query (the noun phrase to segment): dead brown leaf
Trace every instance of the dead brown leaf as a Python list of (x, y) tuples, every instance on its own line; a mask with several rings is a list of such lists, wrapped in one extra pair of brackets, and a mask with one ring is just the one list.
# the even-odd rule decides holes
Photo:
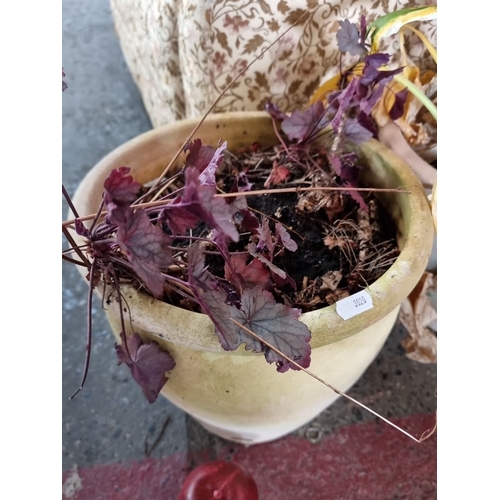
[(339, 271), (331, 271), (322, 276), (322, 283), (319, 290), (325, 290), (329, 289), (335, 291), (343, 277)]
[(402, 344), (406, 351), (407, 358), (423, 363), (433, 363), (437, 362), (437, 338), (429, 327), (430, 324), (437, 319), (437, 312), (434, 308), (429, 299), (428, 292), (435, 286), (435, 275), (426, 271), (422, 276), (418, 284), (408, 297), (402, 302), (399, 318), (401, 322), (408, 332), (408, 336), (403, 340)]

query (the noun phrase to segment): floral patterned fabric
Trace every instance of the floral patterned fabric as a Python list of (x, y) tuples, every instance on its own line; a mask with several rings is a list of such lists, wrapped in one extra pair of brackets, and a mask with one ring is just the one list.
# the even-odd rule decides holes
[[(339, 20), (348, 19), (357, 24), (363, 14), (368, 21), (401, 8), (436, 3), (431, 1), (406, 0), (110, 0), (116, 29), (127, 64), (140, 91), (147, 111), (154, 127), (185, 118), (197, 117), (205, 113), (229, 82), (285, 31), (290, 30), (250, 67), (214, 108), (214, 112), (262, 109), (265, 102), (270, 100), (286, 111), (304, 107), (320, 83), (338, 72), (340, 61), (345, 68), (350, 62), (343, 56), (341, 62), (336, 41)], [(419, 66), (426, 67), (425, 50), (415, 37), (410, 43), (410, 56)], [(437, 28), (435, 22), (426, 22), (420, 27), (435, 45)], [(398, 39), (394, 36), (382, 49), (392, 54), (398, 47)], [(299, 19), (298, 24), (289, 29)]]

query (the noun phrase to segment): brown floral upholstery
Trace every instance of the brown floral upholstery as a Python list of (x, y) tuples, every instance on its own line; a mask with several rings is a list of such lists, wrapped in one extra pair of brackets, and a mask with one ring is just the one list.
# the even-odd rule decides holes
[[(304, 106), (320, 82), (338, 71), (340, 59), (335, 37), (339, 20), (346, 19), (358, 23), (363, 13), (369, 22), (376, 17), (404, 7), (432, 4), (436, 2), (393, 0), (209, 0), (110, 0), (116, 29), (127, 64), (140, 91), (147, 111), (155, 127), (180, 119), (198, 116), (204, 113), (234, 76), (248, 64), (308, 10), (299, 22), (260, 59), (254, 63), (242, 78), (232, 87), (215, 108), (215, 112), (261, 109), (267, 100), (271, 100), (286, 112)], [(425, 67), (424, 51), (419, 43), (410, 42), (412, 60)], [(424, 31), (435, 42), (436, 23), (425, 23)], [(392, 54), (399, 46), (395, 36), (383, 49)], [(342, 67), (350, 63), (343, 56)]]

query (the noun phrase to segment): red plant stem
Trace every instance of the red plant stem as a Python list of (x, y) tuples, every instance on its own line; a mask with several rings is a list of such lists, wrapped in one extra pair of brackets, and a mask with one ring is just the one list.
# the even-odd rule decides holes
[(85, 267), (90, 268), (90, 263), (74, 240), (69, 231), (64, 223), (63, 222), (62, 228), (63, 232), (65, 235), (68, 241), (71, 246), (72, 250), (74, 250), (77, 255), (81, 258), (82, 262)]
[(73, 214), (77, 219), (78, 217), (78, 213), (72, 202), (71, 198), (67, 192), (67, 191), (64, 185), (62, 185), (62, 192)]
[(87, 333), (86, 352), (85, 357), (84, 370), (80, 386), (80, 388), (68, 399), (72, 399), (82, 390), (88, 374), (89, 366), (90, 362), (92, 331), (92, 306), (94, 275), (96, 267), (96, 262), (97, 261), (93, 260), (90, 265), (90, 269), (88, 298), (87, 305), (88, 303), (87, 314)]
[[(218, 193), (213, 196), (216, 197), (225, 197), (248, 196), (267, 194), (313, 191), (352, 191), (375, 192), (392, 192), (404, 194), (412, 194), (412, 192), (401, 188), (378, 188), (332, 187), (305, 187), (303, 188), (287, 188), (271, 189), (251, 191), (227, 193)], [(161, 206), (161, 205), (166, 203), (164, 200), (160, 200), (142, 204), (136, 208), (148, 208)], [(89, 220), (95, 217), (95, 213), (87, 216), (81, 217), (78, 219), (81, 221)], [(63, 222), (62, 224), (63, 228), (75, 223), (74, 219)], [(107, 213), (103, 211), (101, 215), (105, 215)]]
[(104, 205), (104, 198), (102, 198), (98, 209), (95, 217), (89, 230), (91, 232), (92, 232), (96, 225), (103, 211)]
[(254, 337), (302, 371), (303, 371), (336, 393), (346, 398), (357, 405), (368, 411), (385, 422), (398, 430), (410, 438), (418, 443), (430, 436), (428, 435), (424, 436), (428, 431), (424, 432), (422, 436), (423, 438), (418, 439), (413, 436), (376, 412), (350, 396), (329, 384), (318, 376), (306, 369), (284, 354), (278, 349), (269, 343), (239, 322), (232, 318), (230, 318), (232, 322), (249, 334)]
[(405, 194), (411, 194), (411, 191), (400, 189), (402, 188), (365, 188), (343, 187), (305, 187), (303, 188), (284, 188), (237, 192), (233, 193), (220, 193), (215, 195), (215, 197), (249, 196), (255, 195), (268, 194), (313, 191), (353, 191), (376, 192), (397, 192)]
[(291, 155), (288, 148), (286, 144), (282, 138), (277, 128), (275, 119), (272, 117), (271, 116), (272, 120), (273, 128), (276, 136), (284, 149), (286, 153), (290, 158), (291, 156)]

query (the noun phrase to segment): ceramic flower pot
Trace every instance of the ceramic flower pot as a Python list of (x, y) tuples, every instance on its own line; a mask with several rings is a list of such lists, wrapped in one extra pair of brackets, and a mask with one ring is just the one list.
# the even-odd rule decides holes
[[(146, 339), (151, 339), (168, 349), (177, 363), (162, 391), (165, 397), (198, 420), (205, 428), (226, 439), (248, 444), (270, 441), (285, 435), (306, 424), (337, 399), (336, 394), (302, 371), (277, 372), (275, 366), (267, 364), (262, 355), (246, 351), (242, 347), (230, 353), (221, 348), (209, 316), (175, 307), (128, 287), (125, 291), (135, 330)], [(310, 370), (338, 389), (346, 391), (358, 380), (379, 352), (393, 327), (402, 301), (416, 285), (425, 268), (432, 247), (433, 224), (428, 202), (421, 185), (408, 166), (378, 142), (372, 141), (360, 148), (360, 154), (367, 167), (363, 169), (364, 183), (374, 187), (407, 187), (412, 194), (380, 193), (379, 198), (397, 225), (400, 255), (386, 273), (368, 288), (375, 307), (346, 321), (340, 317), (334, 305), (303, 314), (300, 318), (312, 332), (311, 345), (312, 349)], [(84, 178), (72, 200), (80, 214), (94, 214), (101, 198), (104, 180), (112, 169), (125, 165), (130, 167), (132, 175), (141, 183), (152, 180), (160, 174), (196, 124), (196, 120), (186, 120), (152, 130), (126, 143), (101, 160)], [(257, 141), (264, 145), (276, 144), (271, 120), (265, 112), (238, 112), (210, 115), (196, 135), (206, 144), (216, 145), (222, 137), (232, 150)], [(120, 331), (118, 310), (111, 304), (106, 311), (112, 329), (117, 339)]]

